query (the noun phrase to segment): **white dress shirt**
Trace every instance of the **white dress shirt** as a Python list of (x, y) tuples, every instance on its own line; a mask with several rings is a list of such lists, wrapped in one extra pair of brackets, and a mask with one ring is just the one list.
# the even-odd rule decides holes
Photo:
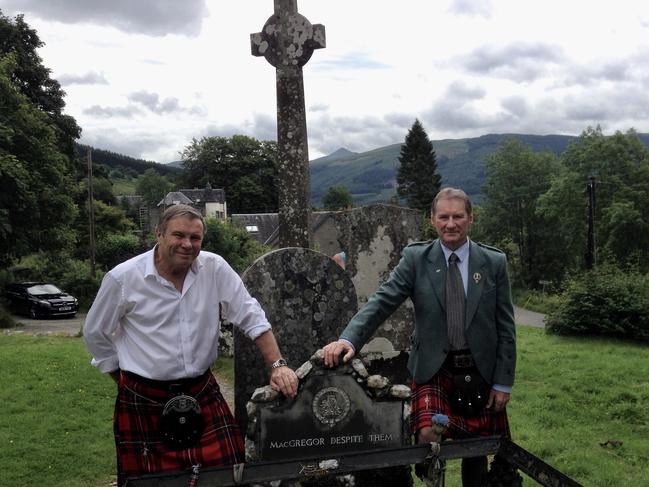
[(272, 328), (260, 305), (248, 292), (239, 276), (221, 256), (202, 250), (188, 272), (180, 293), (171, 282), (159, 275), (154, 263), (154, 248), (119, 265), (105, 275), (95, 300), (87, 315), (83, 331), (85, 343), (93, 358), (91, 363), (103, 372), (110, 372), (119, 368), (154, 380), (171, 380), (198, 376), (208, 369), (217, 357), (221, 309), (223, 318), (231, 322), (250, 338), (254, 339)]

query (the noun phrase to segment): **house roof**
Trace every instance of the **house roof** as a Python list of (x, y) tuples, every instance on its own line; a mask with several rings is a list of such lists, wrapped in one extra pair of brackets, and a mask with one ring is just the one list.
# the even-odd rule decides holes
[(223, 189), (213, 189), (209, 186), (201, 189), (196, 188), (192, 189), (180, 189), (179, 191), (190, 199), (195, 203), (200, 203), (212, 202), (225, 203), (225, 193)]
[(279, 218), (277, 213), (257, 213), (255, 214), (232, 214), (231, 218), (233, 222), (247, 229), (249, 234), (262, 244), (269, 245), (277, 245), (278, 237), (278, 226)]
[(193, 201), (181, 192), (169, 192), (158, 204), (157, 206), (170, 206), (176, 204), (187, 204), (192, 205)]
[(222, 189), (214, 189), (208, 184), (206, 188), (181, 189), (174, 192), (170, 192), (159, 202), (157, 206), (169, 206), (175, 204), (186, 204), (190, 205), (203, 204), (212, 202), (225, 203), (225, 191)]

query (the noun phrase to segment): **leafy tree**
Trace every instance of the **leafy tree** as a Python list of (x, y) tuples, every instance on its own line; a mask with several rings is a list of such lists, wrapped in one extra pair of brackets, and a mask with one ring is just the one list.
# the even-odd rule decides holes
[(138, 180), (136, 184), (136, 194), (142, 196), (144, 203), (151, 207), (155, 207), (173, 188), (172, 183), (153, 169), (147, 169), (144, 173)]
[(520, 276), (528, 287), (537, 287), (539, 279), (548, 279), (553, 272), (553, 259), (555, 255), (552, 243), (552, 226), (537, 213), (537, 199), (550, 188), (552, 175), (558, 170), (558, 163), (554, 155), (548, 152), (536, 153), (516, 139), (508, 139), (502, 143), (499, 150), (487, 158), (487, 178), (483, 189), (486, 200), (481, 216), (480, 230), (488, 241), (505, 249), (511, 241), (517, 251), (516, 259)]
[(189, 187), (205, 187), (209, 182), (213, 188), (224, 188), (229, 209), (231, 213), (243, 212), (262, 212), (277, 211), (278, 205), (276, 184), (277, 174), (277, 147), (274, 141), (261, 141), (242, 135), (235, 135), (230, 138), (220, 137), (205, 137), (199, 140), (194, 139), (190, 145), (185, 148), (182, 154), (183, 164), (183, 183)]
[(397, 193), (401, 198), (405, 198), (409, 207), (421, 210), (429, 214), (431, 204), (441, 185), (441, 177), (437, 172), (436, 156), (433, 149), (433, 145), (419, 120), (416, 120), (406, 136), (405, 141), (401, 148), (399, 159), (400, 165), (397, 174)]
[(583, 268), (587, 229), (587, 199), (585, 188), (589, 178), (594, 176), (596, 191), (594, 218), (595, 224), (595, 239), (599, 262), (635, 263), (641, 271), (649, 270), (649, 217), (646, 212), (649, 202), (649, 150), (642, 144), (634, 130), (623, 134), (619, 131), (612, 136), (604, 136), (599, 128), (585, 130), (577, 141), (568, 147), (560, 159), (565, 169), (555, 178), (549, 191), (539, 201), (539, 212), (546, 218), (556, 218), (557, 239), (578, 268)]
[(97, 245), (97, 255), (96, 253), (97, 263), (105, 270), (109, 270), (120, 263), (142, 252), (144, 249), (141, 248), (139, 240), (137, 236), (133, 234), (107, 234), (98, 240)]
[[(17, 68), (15, 54), (0, 55), (0, 188), (0, 265), (6, 265), (14, 259), (41, 249), (59, 251), (69, 247), (74, 242), (72, 226), (77, 212), (72, 196), (77, 192), (69, 174), (69, 160), (59, 149), (59, 141), (57, 137), (57, 128), (48, 114), (35, 107), (19, 89), (14, 74)], [(0, 26), (4, 18), (0, 17)]]
[(202, 245), (203, 249), (221, 255), (237, 272), (242, 273), (257, 258), (271, 249), (261, 244), (248, 234), (246, 230), (229, 222), (216, 219), (211, 217), (206, 220), (206, 233)]
[(344, 184), (339, 186), (333, 186), (328, 189), (322, 199), (323, 206), (325, 210), (335, 211), (350, 208), (353, 204), (353, 199), (351, 193)]
[[(112, 236), (117, 235), (129, 235), (136, 227), (135, 223), (126, 214), (122, 207), (109, 205), (100, 200), (95, 200), (93, 205), (95, 221), (95, 240), (99, 248), (99, 242)], [(88, 206), (87, 201), (82, 206), (77, 222), (78, 240), (74, 250), (74, 256), (80, 259), (87, 258), (90, 254), (90, 244), (89, 221)]]
[(62, 113), (65, 103), (63, 98), (65, 94), (58, 82), (50, 77), (51, 70), (43, 65), (37, 49), (45, 45), (38, 36), (37, 32), (26, 23), (23, 15), (16, 16), (13, 20), (3, 14), (0, 9), (0, 56), (12, 53), (15, 57), (15, 64), (10, 74), (10, 80), (35, 108), (44, 113), (50, 118), (58, 150), (67, 156), (67, 161), (70, 170), (76, 171), (80, 168), (75, 163), (75, 157), (74, 140), (80, 137), (81, 130), (73, 118)]

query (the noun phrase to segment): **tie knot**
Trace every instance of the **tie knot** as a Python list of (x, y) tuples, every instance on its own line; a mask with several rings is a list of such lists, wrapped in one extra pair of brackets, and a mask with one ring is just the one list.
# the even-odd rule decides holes
[(459, 257), (454, 253), (452, 253), (449, 257), (449, 263), (454, 264), (458, 262), (459, 261)]

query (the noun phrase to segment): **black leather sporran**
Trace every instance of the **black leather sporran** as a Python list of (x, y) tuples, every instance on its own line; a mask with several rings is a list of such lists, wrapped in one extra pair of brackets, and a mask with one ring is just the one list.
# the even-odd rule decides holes
[(181, 394), (169, 400), (164, 406), (162, 415), (160, 419), (159, 429), (162, 440), (168, 447), (175, 450), (179, 450), (195, 446), (199, 441), (202, 435), (204, 428), (204, 421), (202, 417), (200, 405), (196, 399), (187, 395)]

